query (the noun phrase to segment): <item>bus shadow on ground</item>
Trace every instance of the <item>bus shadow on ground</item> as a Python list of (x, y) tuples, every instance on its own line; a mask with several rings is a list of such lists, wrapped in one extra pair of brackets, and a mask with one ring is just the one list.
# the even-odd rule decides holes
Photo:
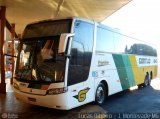
[(160, 105), (160, 81), (156, 79), (157, 80), (152, 81), (151, 86), (143, 87), (141, 87), (137, 89), (133, 90), (129, 90), (129, 89), (118, 93), (110, 96), (108, 97), (106, 102), (105, 103), (102, 107), (105, 111), (112, 113), (128, 113), (126, 112), (133, 113), (145, 113), (158, 112), (160, 111), (160, 107), (155, 106), (158, 105)]

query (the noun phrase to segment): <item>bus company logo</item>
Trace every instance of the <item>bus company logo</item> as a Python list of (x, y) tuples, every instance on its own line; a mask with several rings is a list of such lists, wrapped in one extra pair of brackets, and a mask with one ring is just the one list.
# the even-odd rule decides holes
[(86, 98), (86, 95), (90, 88), (86, 88), (86, 89), (81, 90), (77, 93), (79, 94), (75, 96), (72, 96), (77, 99), (78, 99), (79, 102), (83, 102)]
[(151, 59), (149, 58), (139, 58), (139, 64), (150, 64), (151, 63)]
[(98, 67), (102, 66), (109, 65), (109, 62), (107, 61), (98, 61)]

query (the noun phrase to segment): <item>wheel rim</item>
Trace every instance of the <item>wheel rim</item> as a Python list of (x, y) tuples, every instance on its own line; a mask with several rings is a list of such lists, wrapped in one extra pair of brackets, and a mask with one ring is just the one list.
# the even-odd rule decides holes
[(148, 84), (148, 79), (145, 79), (145, 83), (144, 81), (146, 87)]
[(97, 95), (97, 101), (99, 104), (103, 103), (105, 97), (105, 93), (103, 87), (99, 86), (101, 87), (98, 87), (96, 95)]
[(151, 81), (149, 77), (147, 77), (144, 82), (145, 86), (146, 86), (150, 85)]
[(152, 84), (151, 83), (151, 79), (148, 79), (148, 85)]

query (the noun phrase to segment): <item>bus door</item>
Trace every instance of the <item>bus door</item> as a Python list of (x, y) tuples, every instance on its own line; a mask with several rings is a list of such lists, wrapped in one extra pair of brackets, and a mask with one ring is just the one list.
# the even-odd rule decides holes
[[(85, 55), (91, 56), (91, 54), (85, 54), (83, 43), (73, 40), (71, 48), (71, 55), (69, 63), (68, 76), (68, 83), (67, 81), (68, 86), (69, 96), (69, 100), (71, 108), (76, 107), (80, 105), (84, 104), (88, 102), (93, 101), (93, 94), (92, 92), (94, 88), (93, 88), (94, 84), (94, 80), (91, 80), (87, 77), (89, 77), (89, 72), (90, 66), (88, 66), (85, 64), (85, 60), (86, 56)], [(91, 85), (92, 83), (93, 85)]]
[(74, 29), (73, 27), (74, 35), (71, 45), (70, 52), (71, 57), (69, 58), (68, 77), (67, 83), (68, 87), (69, 95), (69, 100), (72, 108), (86, 103), (94, 100), (94, 80), (91, 79), (90, 74), (90, 68), (92, 55), (93, 45), (94, 28), (94, 24), (89, 23), (84, 21), (78, 20), (77, 19), (74, 23)]
[(71, 108), (74, 107), (81, 105), (87, 102), (88, 102), (86, 98), (88, 98), (87, 94), (91, 87), (83, 84), (85, 84), (84, 82), (87, 80), (88, 76), (87, 66), (84, 66), (84, 48), (82, 43), (75, 41), (72, 42), (71, 51), (71, 55), (69, 63), (68, 74), (68, 83), (67, 81), (68, 86), (69, 96), (69, 100), (71, 103)]

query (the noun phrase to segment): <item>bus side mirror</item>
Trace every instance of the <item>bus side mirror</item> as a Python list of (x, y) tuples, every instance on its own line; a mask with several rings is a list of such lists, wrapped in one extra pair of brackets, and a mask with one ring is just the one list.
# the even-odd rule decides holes
[(61, 34), (59, 44), (58, 51), (58, 55), (60, 53), (64, 53), (66, 49), (67, 45), (67, 44), (69, 37), (73, 37), (75, 35), (71, 33), (64, 33), (66, 34)]

